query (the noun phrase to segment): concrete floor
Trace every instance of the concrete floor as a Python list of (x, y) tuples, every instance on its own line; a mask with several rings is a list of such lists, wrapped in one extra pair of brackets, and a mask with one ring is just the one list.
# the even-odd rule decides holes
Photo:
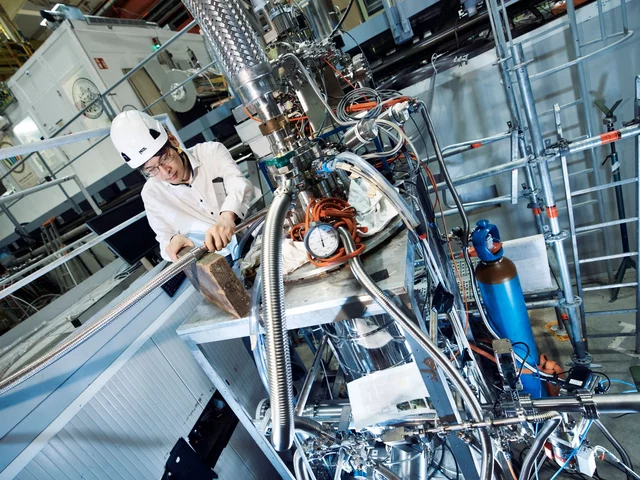
[[(635, 337), (619, 337), (615, 338), (599, 338), (589, 339), (588, 344), (594, 363), (600, 365), (597, 370), (603, 372), (613, 379), (633, 383), (628, 367), (640, 365), (640, 356), (634, 352), (635, 344)], [(557, 361), (566, 369), (571, 368), (567, 364), (572, 350), (569, 342), (559, 342), (545, 328), (545, 324), (555, 320), (555, 314), (553, 309), (530, 311), (530, 317), (537, 343), (540, 352)], [(600, 419), (625, 448), (635, 465), (637, 472), (640, 462), (640, 415), (627, 415), (618, 419), (605, 415)], [(621, 289), (617, 302), (610, 303), (610, 290), (589, 291), (584, 294), (585, 311), (596, 311), (635, 308), (635, 288)], [(587, 330), (589, 334), (635, 331), (635, 314), (587, 317)], [(626, 478), (623, 474), (604, 462), (598, 461), (598, 472), (603, 480), (619, 479)], [(610, 450), (616, 452), (595, 426), (589, 432), (588, 438), (590, 445), (601, 445)], [(621, 393), (631, 387), (613, 383), (610, 393)], [(554, 474), (550, 469), (544, 469), (540, 475), (540, 479), (548, 479)], [(624, 280), (630, 282), (635, 281), (635, 271), (631, 271)]]

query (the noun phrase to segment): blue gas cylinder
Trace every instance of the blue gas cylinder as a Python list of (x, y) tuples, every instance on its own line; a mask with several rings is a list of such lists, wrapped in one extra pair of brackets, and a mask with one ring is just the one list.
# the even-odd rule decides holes
[[(495, 331), (503, 338), (508, 338), (512, 344), (519, 342), (527, 345), (528, 349), (522, 345), (514, 345), (514, 350), (521, 359), (526, 357), (526, 362), (533, 366), (538, 364), (539, 356), (525, 303), (524, 296), (515, 265), (512, 261), (503, 256), (503, 250), (501, 246), (496, 252), (495, 246), (500, 240), (499, 231), (495, 225), (490, 224), (488, 220), (479, 220), (472, 236), (472, 242), (477, 255), (480, 261), (476, 269), (475, 276), (491, 324)], [(547, 395), (542, 390), (539, 380), (536, 375), (522, 374), (521, 379), (524, 391), (535, 397)]]

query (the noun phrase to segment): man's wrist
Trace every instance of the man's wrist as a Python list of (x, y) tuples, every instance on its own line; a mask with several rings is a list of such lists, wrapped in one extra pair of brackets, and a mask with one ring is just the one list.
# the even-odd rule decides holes
[(236, 212), (228, 211), (224, 211), (220, 213), (220, 217), (230, 220), (231, 222), (235, 222), (237, 215), (234, 213)]

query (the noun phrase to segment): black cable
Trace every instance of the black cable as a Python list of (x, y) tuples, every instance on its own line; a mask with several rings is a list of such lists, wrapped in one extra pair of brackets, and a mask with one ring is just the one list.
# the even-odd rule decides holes
[[(442, 467), (443, 461), (444, 461), (445, 451), (444, 446), (442, 446), (441, 451), (441, 456), (437, 466), (435, 466), (433, 471), (428, 475), (426, 480), (430, 480)], [(433, 459), (430, 465), (430, 467), (433, 463)]]
[(421, 130), (419, 128), (417, 123), (413, 117), (414, 116), (410, 116), (411, 119), (416, 129), (420, 136), (422, 142), (425, 148), (425, 157), (428, 161), (428, 145), (425, 138), (424, 137)]
[(525, 364), (530, 354), (530, 348), (526, 343), (522, 342), (516, 342), (512, 344), (512, 347), (515, 347), (517, 345), (522, 345), (527, 348), (526, 349), (526, 354), (522, 362), (517, 376), (517, 380), (519, 380), (523, 370)]
[(334, 28), (329, 35), (328, 38), (331, 38), (341, 27), (349, 13), (352, 7), (355, 2), (355, 0), (350, 0), (348, 5), (347, 6), (347, 7), (343, 13), (342, 17)]
[(620, 415), (609, 417), (613, 419), (618, 419), (631, 414), (635, 414), (635, 412), (628, 412), (630, 413), (625, 413)]
[(593, 371), (591, 372), (602, 376), (605, 377), (608, 383), (606, 389), (605, 391), (604, 389), (604, 393), (608, 392), (611, 387), (612, 383), (610, 377), (604, 373), (602, 372), (597, 371)]

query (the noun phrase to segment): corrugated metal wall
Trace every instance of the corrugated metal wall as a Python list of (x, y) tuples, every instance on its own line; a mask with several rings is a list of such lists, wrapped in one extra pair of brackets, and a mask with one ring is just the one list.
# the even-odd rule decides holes
[[(16, 477), (21, 480), (34, 479), (159, 479), (164, 471), (164, 465), (171, 449), (180, 436), (186, 437), (214, 391), (213, 386), (175, 332), (176, 328), (185, 320), (201, 299), (200, 294), (192, 294), (172, 318), (162, 325), (67, 424)], [(253, 472), (258, 467), (267, 471), (272, 468), (240, 424), (215, 468), (221, 479), (260, 479)], [(250, 471), (242, 457), (251, 456), (253, 465)]]

